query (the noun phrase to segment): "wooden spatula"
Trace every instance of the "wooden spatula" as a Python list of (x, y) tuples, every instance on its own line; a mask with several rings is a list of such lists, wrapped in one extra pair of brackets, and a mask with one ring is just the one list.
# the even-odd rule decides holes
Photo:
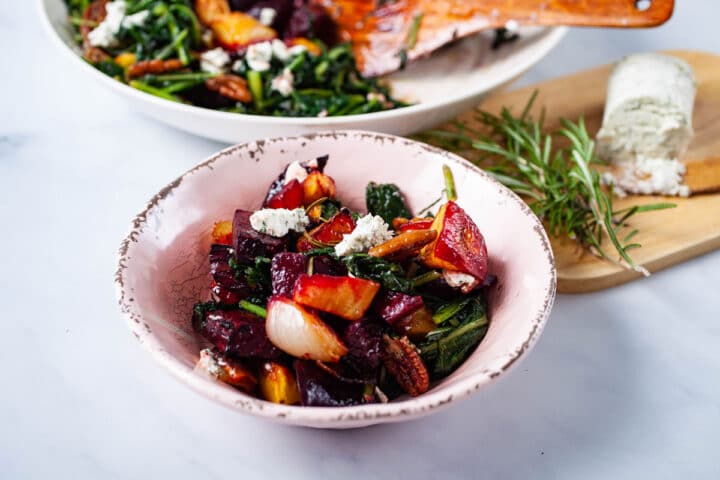
[(671, 18), (674, 0), (311, 0), (317, 4), (327, 8), (339, 27), (342, 40), (352, 42), (360, 70), (365, 76), (376, 76), (400, 69), (405, 63), (426, 55), (451, 41), (485, 30), (515, 25), (626, 27), (647, 27), (660, 25)]

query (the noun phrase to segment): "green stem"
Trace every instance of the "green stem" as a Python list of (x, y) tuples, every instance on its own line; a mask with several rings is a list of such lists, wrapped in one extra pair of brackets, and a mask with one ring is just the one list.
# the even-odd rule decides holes
[[(177, 49), (180, 60), (185, 64), (189, 63), (189, 59), (186, 52), (184, 48), (181, 48), (182, 43), (188, 34), (188, 29), (184, 29), (175, 36), (174, 35), (173, 41), (162, 49), (154, 58), (161, 60), (165, 59), (171, 55)], [(184, 52), (183, 56), (180, 52)]]
[(249, 70), (247, 74), (247, 79), (249, 88), (252, 95), (255, 107), (259, 112), (262, 108), (263, 100), (263, 82), (261, 73), (253, 70)]
[(445, 183), (445, 190), (448, 201), (455, 201), (457, 198), (457, 194), (455, 186), (454, 178), (451, 169), (447, 165), (443, 165), (442, 169)]
[(434, 271), (427, 272), (414, 278), (411, 282), (412, 287), (415, 288), (422, 285), (426, 284), (442, 277), (442, 275), (440, 272), (433, 270)]
[(130, 86), (139, 90), (167, 100), (182, 103), (181, 99), (178, 97), (161, 89), (151, 86), (143, 82), (136, 80), (129, 82)]
[(241, 300), (239, 303), (240, 308), (256, 315), (263, 318), (267, 318), (267, 310), (262, 307), (245, 300)]

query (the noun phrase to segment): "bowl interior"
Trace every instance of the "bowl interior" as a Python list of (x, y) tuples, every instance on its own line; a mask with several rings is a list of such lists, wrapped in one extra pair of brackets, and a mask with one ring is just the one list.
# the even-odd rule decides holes
[[(117, 280), (121, 306), (136, 337), (177, 376), (207, 395), (233, 407), (287, 422), (313, 426), (347, 427), (403, 418), (428, 412), (454, 398), (461, 397), (501, 374), (530, 348), (544, 326), (555, 292), (555, 269), (548, 241), (540, 222), (515, 195), (457, 156), (403, 138), (364, 132), (335, 132), (308, 136), (271, 140), (231, 147), (185, 174), (160, 192), (133, 223), (131, 232), (121, 248)], [(189, 325), (193, 303), (208, 297), (209, 278), (207, 256), (211, 228), (215, 221), (232, 218), (235, 208), (258, 209), (268, 185), (288, 162), (311, 159), (328, 153), (330, 157), (326, 172), (335, 178), (339, 196), (346, 204), (364, 211), (364, 190), (368, 181), (395, 182), (404, 193), (412, 210), (417, 211), (438, 198), (443, 186), (441, 166), (447, 163), (454, 172), (460, 203), (474, 219), (487, 240), (492, 272), (500, 278), (490, 297), (491, 321), (489, 332), (476, 351), (458, 370), (420, 397), (386, 404), (339, 408), (309, 408), (280, 406), (257, 400), (227, 386), (218, 384), (192, 372), (201, 345)]]

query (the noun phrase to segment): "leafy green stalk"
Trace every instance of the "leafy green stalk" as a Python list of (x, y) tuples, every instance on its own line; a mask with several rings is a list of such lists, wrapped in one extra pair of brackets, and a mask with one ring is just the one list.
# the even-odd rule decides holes
[(241, 300), (238, 304), (240, 308), (256, 315), (263, 318), (267, 318), (267, 310), (260, 306), (245, 300)]

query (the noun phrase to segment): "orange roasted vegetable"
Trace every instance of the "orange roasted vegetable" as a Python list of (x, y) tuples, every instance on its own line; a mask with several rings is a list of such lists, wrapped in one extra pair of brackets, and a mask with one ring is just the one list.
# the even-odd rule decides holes
[(295, 378), (293, 374), (289, 368), (279, 363), (273, 362), (266, 362), (261, 367), (259, 373), (259, 388), (262, 395), (267, 401), (280, 404), (293, 405), (300, 403), (300, 396)]
[(232, 230), (232, 221), (221, 221), (215, 223), (213, 227), (212, 234), (212, 243), (218, 244), (229, 245), (233, 245)]

